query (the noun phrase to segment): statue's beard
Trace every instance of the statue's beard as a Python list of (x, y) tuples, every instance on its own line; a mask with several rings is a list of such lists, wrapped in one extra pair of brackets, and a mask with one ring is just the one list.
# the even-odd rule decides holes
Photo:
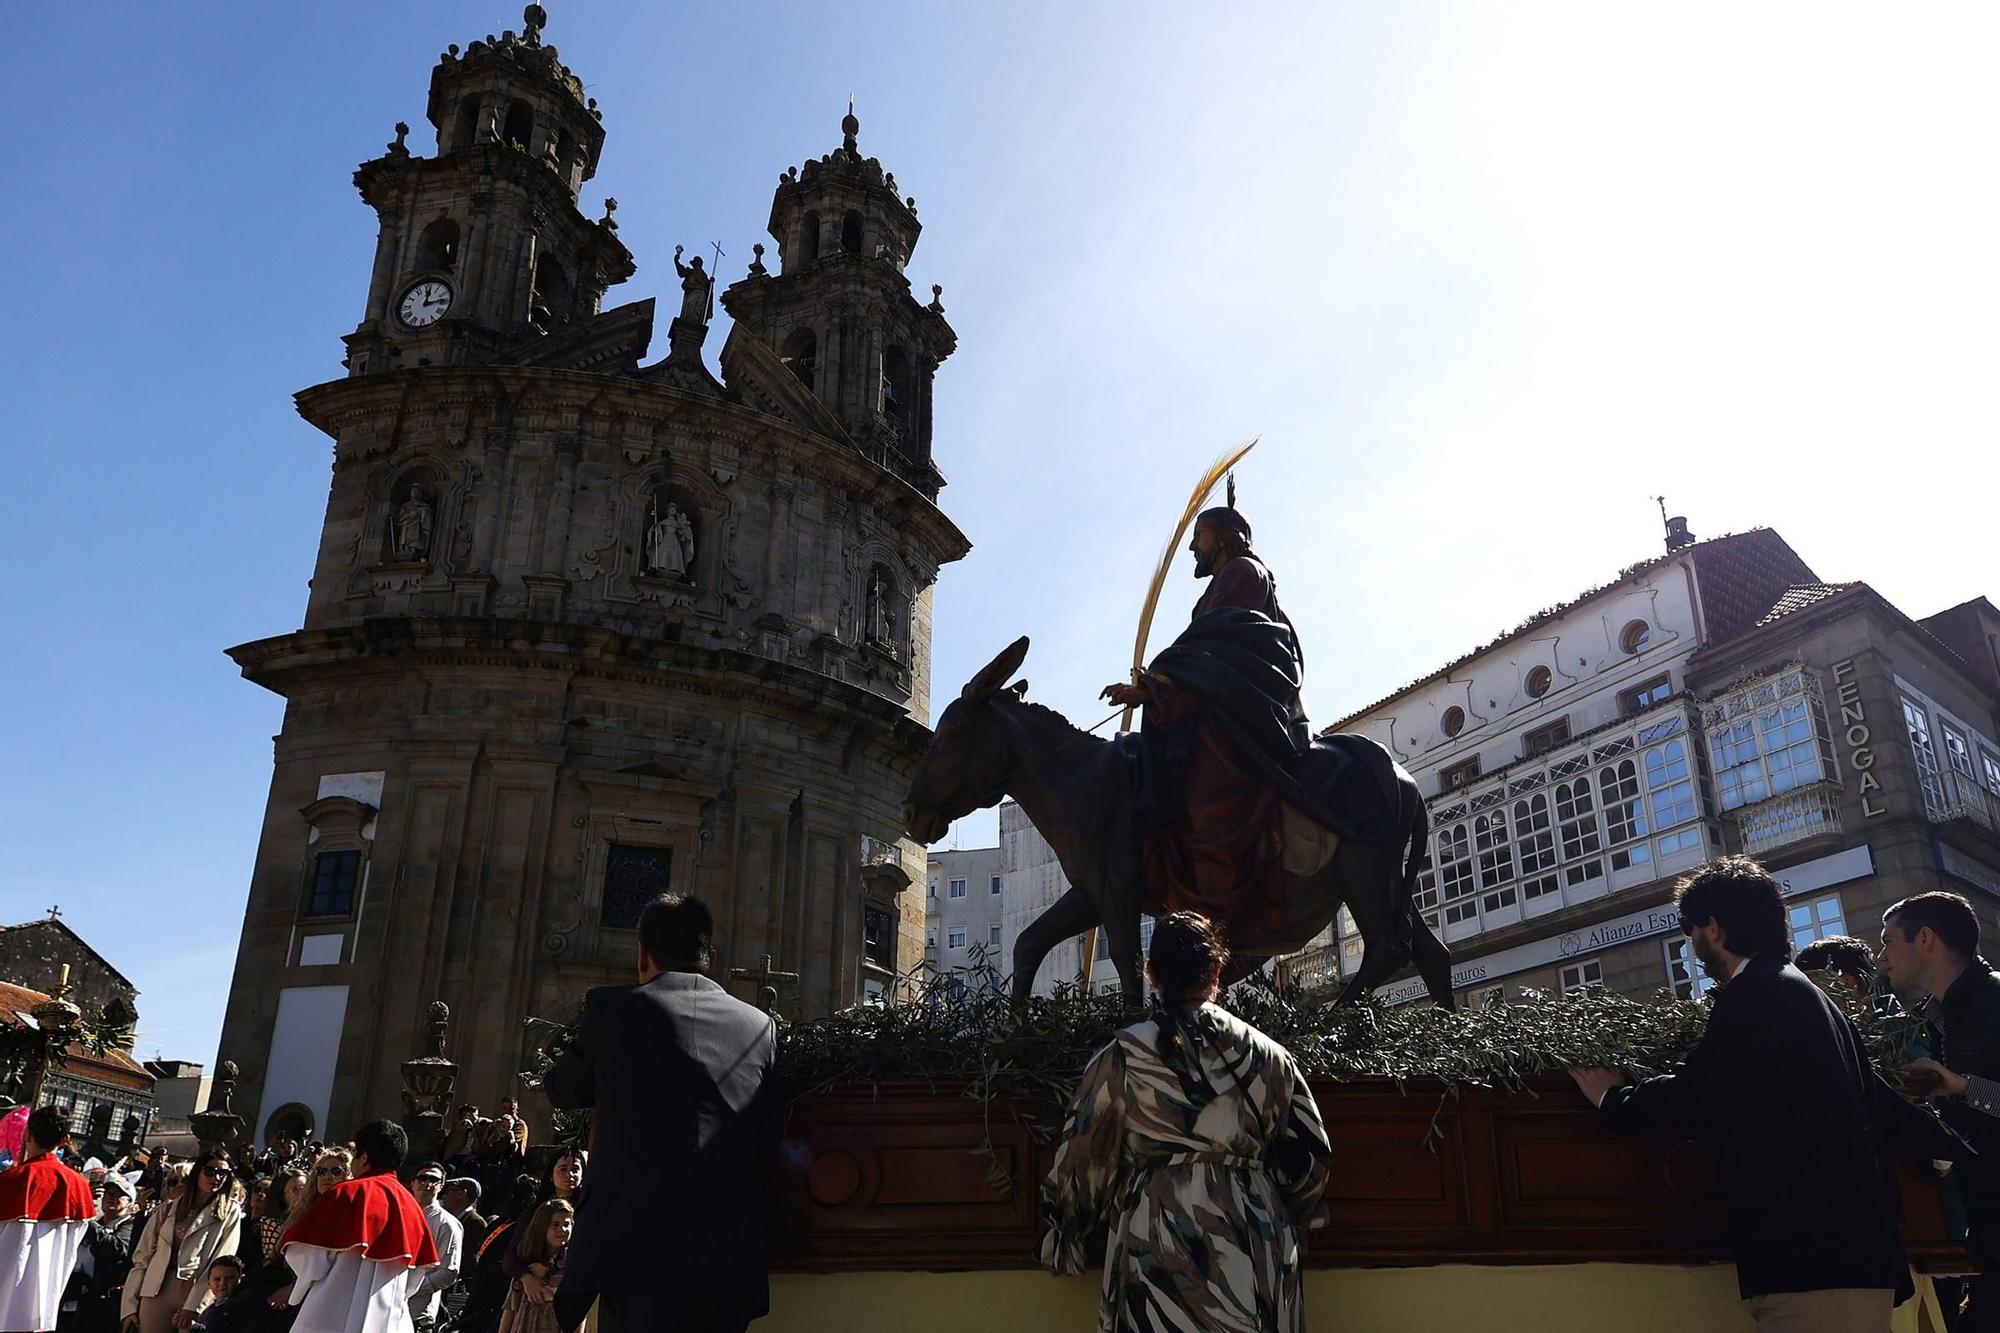
[(1197, 553), (1194, 558), (1195, 562), (1194, 573), (1197, 578), (1209, 577), (1213, 572), (1217, 557), (1217, 552), (1212, 551), (1204, 553)]

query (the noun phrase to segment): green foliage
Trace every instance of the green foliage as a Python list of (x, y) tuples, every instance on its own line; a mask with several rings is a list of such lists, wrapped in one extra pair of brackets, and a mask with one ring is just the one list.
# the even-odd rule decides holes
[[(1335, 1081), (1379, 1077), (1452, 1095), (1468, 1087), (1527, 1091), (1527, 1079), (1576, 1067), (1609, 1067), (1639, 1078), (1663, 1072), (1695, 1046), (1707, 1022), (1708, 1003), (1658, 995), (1642, 1002), (1596, 987), (1561, 995), (1526, 991), (1517, 1002), (1452, 1012), (1418, 1004), (1390, 1008), (1373, 1001), (1336, 1007), (1333, 988), (1279, 992), (1255, 978), (1236, 987), (1222, 1001), (1230, 1010), (1288, 1048), (1308, 1076)], [(813, 1022), (780, 1024), (779, 1067), (794, 1098), (838, 1087), (868, 1087), (904, 1078), (955, 1086), (987, 1109), (1000, 1101), (1043, 1112), (1036, 1132), (1048, 1133), (1047, 1113), (1067, 1104), (1085, 1062), (1135, 1017), (1116, 994), (1089, 996), (1071, 984), (1014, 1008), (1000, 976), (981, 966), (947, 976), (924, 968), (900, 981), (892, 1003), (859, 1005)], [(1918, 1019), (1835, 991), (1861, 1030), (1878, 1068), (1897, 1086)], [(554, 1038), (543, 1050), (551, 1052), (567, 1030), (544, 1023)], [(544, 1054), (525, 1076), (532, 1082), (553, 1056)]]

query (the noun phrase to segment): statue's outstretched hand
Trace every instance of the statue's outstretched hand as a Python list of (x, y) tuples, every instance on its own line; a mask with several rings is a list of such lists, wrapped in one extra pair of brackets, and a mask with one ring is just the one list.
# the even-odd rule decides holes
[(1122, 707), (1138, 707), (1149, 703), (1152, 698), (1152, 691), (1143, 683), (1115, 683), (1105, 687), (1100, 694), (1101, 699)]

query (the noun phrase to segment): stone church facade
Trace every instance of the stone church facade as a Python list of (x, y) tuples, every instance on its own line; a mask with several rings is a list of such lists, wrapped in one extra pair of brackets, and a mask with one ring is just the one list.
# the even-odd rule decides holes
[(399, 1107), (400, 1063), (417, 1052), (428, 1004), (450, 1005), (461, 1096), (485, 1106), (512, 1089), (529, 1045), (524, 1018), (568, 1019), (586, 987), (632, 979), (638, 905), (664, 889), (701, 894), (718, 914), (718, 978), (754, 999), (767, 954), (783, 1011), (810, 1018), (867, 998), (924, 955), (923, 848), (904, 840), (899, 805), (927, 733), (931, 586), (969, 544), (935, 503), (943, 481), (931, 458), (931, 380), (956, 343), (936, 295), (919, 302), (903, 272), (920, 232), (914, 203), (859, 145), (851, 110), (838, 149), (780, 177), (769, 221), (777, 253), (718, 295), (734, 322), (713, 377), (703, 361), (715, 276), (676, 250), (682, 290), (661, 360), (645, 362), (656, 319), (652, 300), (604, 309), (604, 294), (635, 271), (610, 202), (595, 221), (577, 207), (604, 140), (601, 111), (542, 36), (543, 12), (529, 5), (524, 30), (449, 49), (434, 70), (428, 105), (437, 154), (423, 158), (398, 139), (354, 176), (381, 223), (364, 318), (346, 339), (348, 376), (300, 392), (298, 408), (335, 445), (326, 517), (302, 628), (229, 650), (247, 678), (287, 699), (219, 1055), (243, 1065), (236, 1106), (260, 1137), (280, 1123), (338, 1136)]

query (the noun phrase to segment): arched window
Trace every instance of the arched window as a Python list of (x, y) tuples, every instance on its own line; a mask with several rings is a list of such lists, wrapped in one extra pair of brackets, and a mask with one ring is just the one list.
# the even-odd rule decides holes
[(803, 215), (801, 223), (800, 250), (800, 264), (810, 264), (819, 258), (821, 235), (821, 217), (816, 211), (809, 211)]
[(893, 346), (884, 351), (882, 367), (882, 412), (899, 422), (907, 421), (912, 401), (912, 363), (908, 352), (900, 346)]
[(533, 133), (534, 115), (531, 105), (524, 100), (516, 100), (509, 105), (503, 125), (502, 139), (507, 145), (526, 151), (530, 145)]
[(781, 358), (799, 380), (811, 391), (816, 388), (816, 336), (810, 328), (800, 328), (794, 330), (786, 339), (781, 350)]
[(456, 222), (448, 218), (439, 218), (428, 224), (419, 237), (415, 259), (415, 268), (419, 271), (451, 271), (455, 266), (459, 244), (460, 230)]
[(565, 321), (570, 305), (570, 296), (567, 277), (560, 263), (551, 256), (543, 255), (537, 258), (529, 322), (544, 333)]
[(1557, 862), (1547, 796), (1539, 793), (1514, 804), (1514, 836), (1525, 898), (1532, 900), (1554, 892), (1559, 884), (1553, 872)]
[(857, 254), (862, 253), (863, 243), (863, 217), (858, 211), (850, 210), (842, 217), (840, 237), (842, 249), (848, 253)]
[(476, 142), (481, 108), (481, 98), (473, 93), (461, 99), (455, 117), (451, 147), (455, 150), (470, 146)]
[(1476, 886), (1467, 828), (1462, 824), (1445, 827), (1438, 834), (1436, 861), (1438, 869), (1437, 877), (1444, 906), (1444, 920), (1449, 925), (1475, 918), (1477, 913)]

